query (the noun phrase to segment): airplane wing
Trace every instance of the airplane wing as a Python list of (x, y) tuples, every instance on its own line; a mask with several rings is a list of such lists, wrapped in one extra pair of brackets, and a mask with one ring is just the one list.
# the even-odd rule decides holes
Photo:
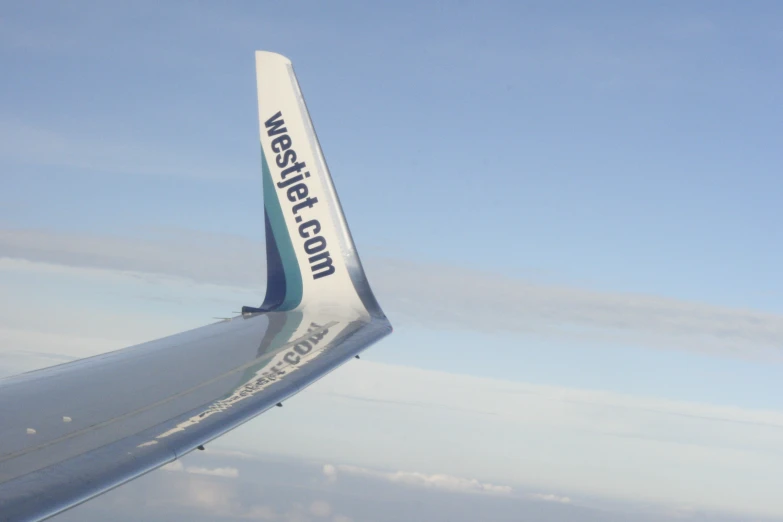
[(363, 271), (290, 61), (277, 53), (256, 52), (264, 195), (268, 282), (265, 299), (259, 307), (245, 306), (240, 316), (183, 333), (120, 350), (0, 380), (0, 521), (25, 521), (45, 519), (177, 459), (292, 396), (391, 332), (391, 327), (373, 295)]

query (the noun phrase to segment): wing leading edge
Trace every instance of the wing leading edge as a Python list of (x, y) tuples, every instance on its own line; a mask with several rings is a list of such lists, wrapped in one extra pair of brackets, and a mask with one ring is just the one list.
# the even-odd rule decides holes
[(391, 326), (370, 291), (289, 59), (273, 53), (256, 52), (264, 193), (268, 280), (266, 297), (259, 307), (246, 306), (239, 317), (122, 350), (0, 380), (0, 522), (32, 521), (50, 517), (178, 458), (290, 397), (391, 332)]

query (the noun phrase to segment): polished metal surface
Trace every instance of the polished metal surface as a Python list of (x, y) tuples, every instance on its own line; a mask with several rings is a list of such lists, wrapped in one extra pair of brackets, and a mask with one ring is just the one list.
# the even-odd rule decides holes
[[(194, 330), (114, 352), (0, 380), (0, 522), (38, 520), (51, 516), (186, 454), (293, 395), (392, 331), (367, 282), (290, 61), (277, 53), (256, 52), (267, 250), (267, 295), (261, 308), (243, 307), (247, 314)], [(277, 154), (273, 173), (267, 160)], [(308, 172), (286, 178), (307, 167)], [(297, 161), (285, 170), (287, 160)]]
[(361, 315), (352, 320), (310, 316), (304, 312), (292, 311), (242, 316), (173, 336), (110, 353), (0, 380), (0, 521), (40, 520), (77, 504), (181, 456), (291, 396), (352, 357), (391, 331), (388, 321)]

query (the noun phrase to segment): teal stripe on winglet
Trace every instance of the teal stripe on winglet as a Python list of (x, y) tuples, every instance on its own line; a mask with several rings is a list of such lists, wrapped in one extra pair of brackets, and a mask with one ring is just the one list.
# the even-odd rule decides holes
[(294, 309), (301, 303), (303, 291), (302, 279), (300, 269), (288, 231), (270, 172), (263, 150), (262, 151), (262, 172), (265, 210), (269, 218), (274, 237), (282, 262), (286, 280), (286, 292), (284, 301), (276, 310), (284, 311)]

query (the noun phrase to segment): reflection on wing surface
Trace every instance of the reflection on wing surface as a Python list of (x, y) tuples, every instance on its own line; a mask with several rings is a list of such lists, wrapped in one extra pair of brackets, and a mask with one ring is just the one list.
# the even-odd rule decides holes
[[(0, 520), (15, 520), (13, 512), (27, 513), (45, 501), (57, 513), (75, 491), (93, 489), (98, 484), (124, 483), (123, 464), (135, 469), (133, 477), (175, 459), (286, 399), (390, 331), (388, 324), (366, 319), (322, 322), (300, 311), (257, 315), (216, 324), (149, 343), (4, 380), (0, 386), (0, 438), (2, 445), (0, 468)], [(26, 385), (32, 378), (42, 385), (32, 390)], [(63, 422), (64, 415), (72, 421)]]
[(275, 53), (256, 53), (267, 254), (267, 291), (261, 307), (245, 306), (241, 316), (137, 346), (0, 380), (0, 522), (38, 520), (51, 516), (176, 459), (277, 404), (301, 390), (392, 331), (390, 325), (369, 287), (289, 60)]

